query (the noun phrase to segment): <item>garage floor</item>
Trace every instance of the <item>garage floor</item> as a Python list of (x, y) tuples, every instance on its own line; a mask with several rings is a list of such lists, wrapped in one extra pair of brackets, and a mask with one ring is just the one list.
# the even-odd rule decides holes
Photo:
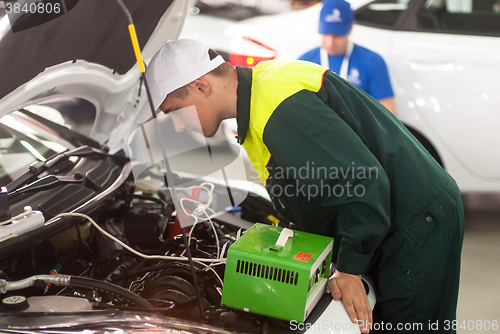
[[(464, 247), (463, 245), (461, 280), (457, 318), (461, 326), (461, 321), (480, 320), (497, 320), (500, 324), (500, 287), (499, 283), (500, 273), (500, 195), (469, 195), (464, 197), (464, 201), (466, 213)], [(469, 330), (459, 329), (457, 333), (489, 333), (490, 331)], [(469, 326), (472, 330), (472, 321)]]

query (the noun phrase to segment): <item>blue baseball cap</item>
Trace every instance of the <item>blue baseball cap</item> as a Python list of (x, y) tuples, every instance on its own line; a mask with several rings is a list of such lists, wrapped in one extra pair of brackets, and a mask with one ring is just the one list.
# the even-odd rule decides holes
[(354, 12), (351, 8), (350, 4), (344, 0), (325, 0), (323, 3), (323, 7), (320, 14), (319, 27), (318, 32), (321, 34), (330, 34), (343, 36), (347, 35), (350, 30), (352, 23), (354, 20)]

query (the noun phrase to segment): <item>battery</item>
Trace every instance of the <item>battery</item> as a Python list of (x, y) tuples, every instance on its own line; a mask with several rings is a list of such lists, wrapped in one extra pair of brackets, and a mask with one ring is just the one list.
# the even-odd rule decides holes
[(289, 321), (294, 320), (300, 322), (304, 321), (325, 292), (328, 279), (333, 247), (333, 238), (288, 229), (280, 227), (256, 223), (233, 244), (228, 250), (221, 303), (227, 307)]

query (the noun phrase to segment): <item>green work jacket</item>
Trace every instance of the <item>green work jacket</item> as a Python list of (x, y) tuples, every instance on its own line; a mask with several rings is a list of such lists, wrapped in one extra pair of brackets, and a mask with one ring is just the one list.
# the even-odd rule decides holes
[(279, 60), (259, 63), (254, 69), (238, 67), (237, 109), (238, 141), (246, 150), (270, 196), (276, 211), (308, 232), (335, 237), (337, 267), (339, 271), (352, 274), (363, 274), (383, 265), (391, 257), (380, 253), (381, 246), (393, 233), (402, 233), (417, 245), (455, 205), (460, 197), (456, 183), (394, 115), (363, 91), (323, 67), (308, 62)]

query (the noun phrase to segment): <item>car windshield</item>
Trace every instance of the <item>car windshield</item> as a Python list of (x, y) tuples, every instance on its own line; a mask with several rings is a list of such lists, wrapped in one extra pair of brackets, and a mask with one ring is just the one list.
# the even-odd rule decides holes
[(356, 22), (365, 25), (374, 25), (380, 27), (392, 27), (397, 21), (400, 16), (407, 8), (409, 0), (377, 0), (356, 10), (355, 14)]
[(0, 119), (0, 185), (5, 186), (27, 171), (30, 165), (36, 161), (44, 161), (55, 154), (74, 148), (73, 146), (49, 128), (29, 117), (27, 113), (23, 113), (18, 111), (4, 116)]
[(197, 1), (191, 11), (192, 14), (200, 14), (207, 15), (215, 17), (228, 19), (236, 21), (240, 21), (249, 18), (262, 15), (265, 13), (256, 7), (242, 5), (238, 4), (228, 1), (221, 2), (207, 1)]

